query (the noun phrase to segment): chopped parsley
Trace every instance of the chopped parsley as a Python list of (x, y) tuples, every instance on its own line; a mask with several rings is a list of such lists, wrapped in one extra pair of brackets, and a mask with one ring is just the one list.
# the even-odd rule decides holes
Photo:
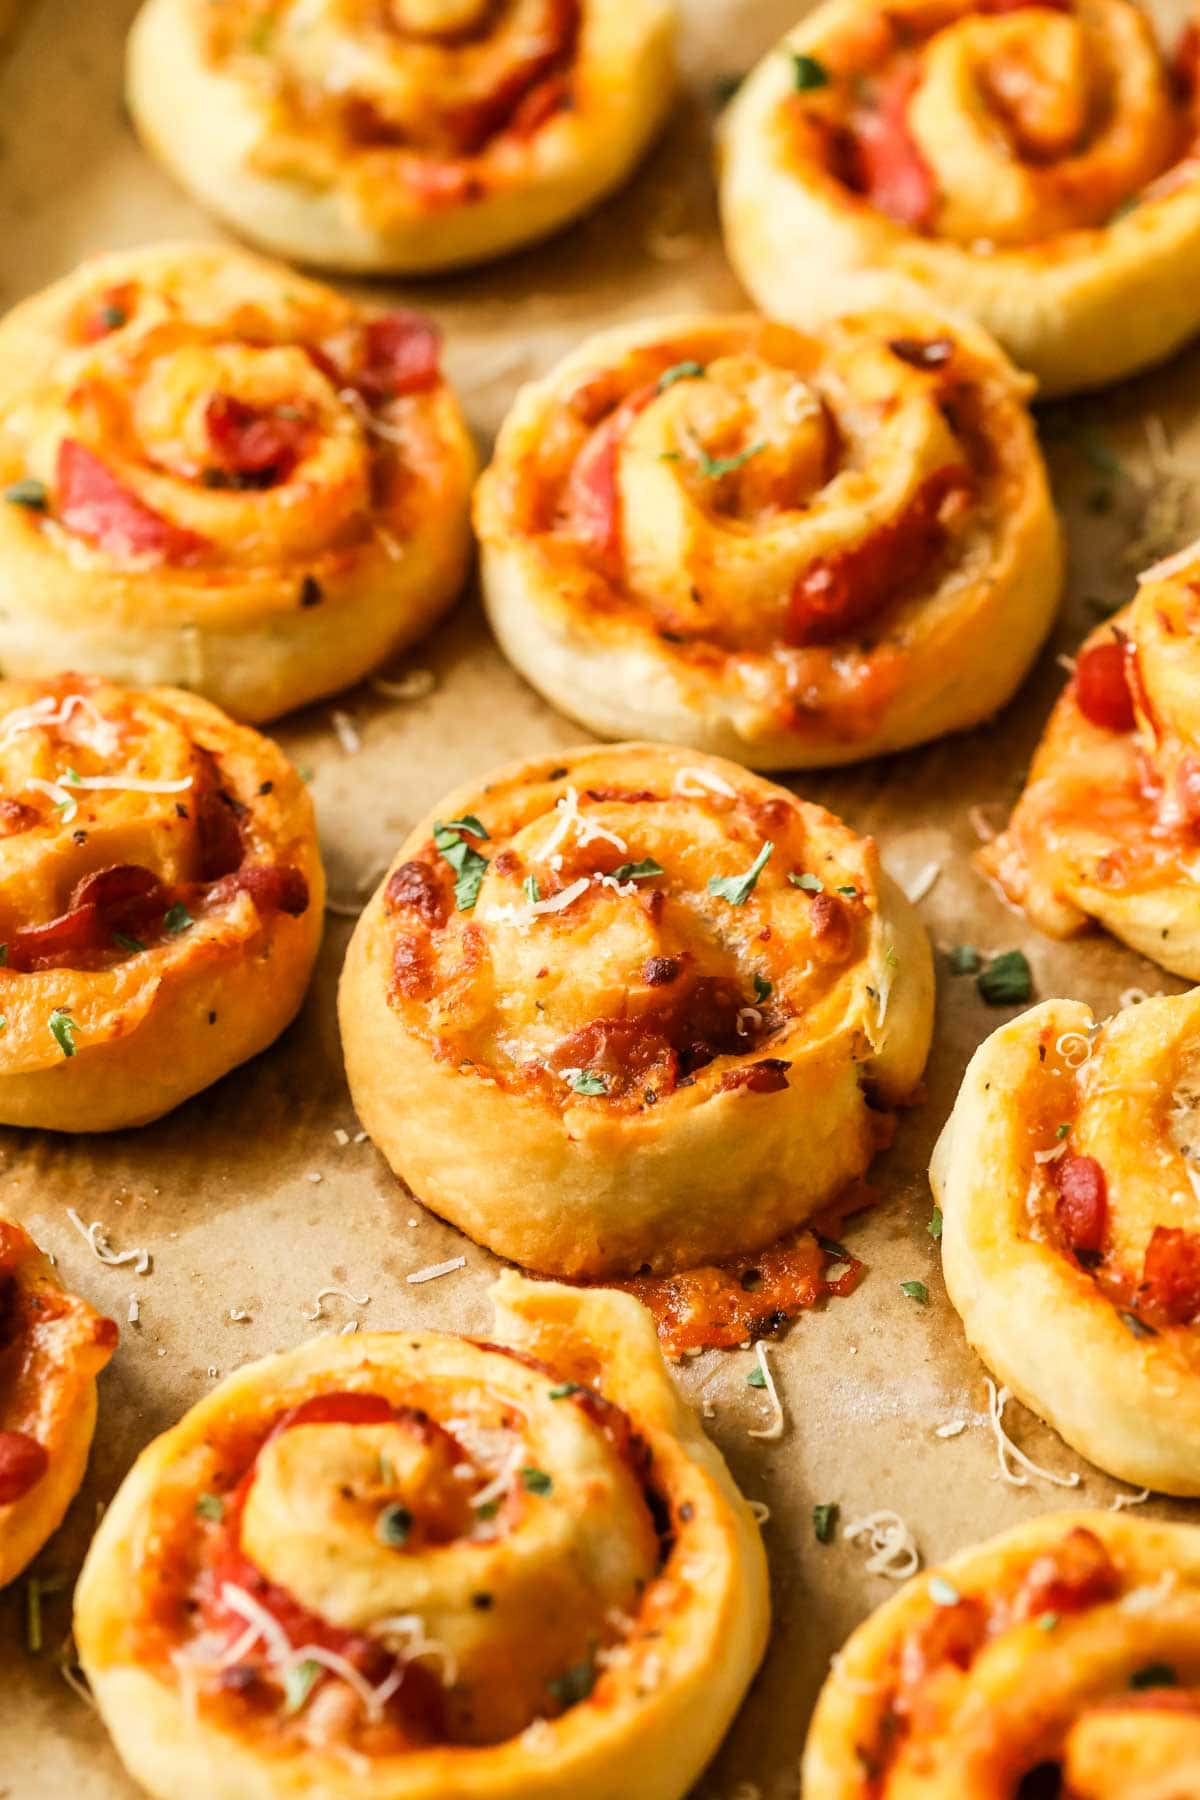
[(31, 1576), (26, 1584), (26, 1637), (27, 1647), (31, 1654), (40, 1654), (44, 1647), (44, 1639), (41, 1603), (44, 1596), (52, 1595), (62, 1590), (65, 1585), (65, 1577), (59, 1573), (41, 1577)]
[(548, 1397), (555, 1401), (570, 1397), (581, 1390), (581, 1384), (571, 1381), (566, 1381), (548, 1390)]
[(824, 65), (816, 58), (810, 54), (799, 52), (792, 52), (793, 84), (796, 91), (807, 92), (822, 89), (830, 84), (830, 76)]
[(185, 905), (181, 902), (176, 902), (166, 913), (163, 921), (164, 929), (171, 935), (179, 935), (193, 926), (195, 921)]
[(928, 1589), (929, 1595), (937, 1605), (945, 1607), (954, 1606), (959, 1602), (960, 1596), (956, 1588), (942, 1576), (934, 1574), (929, 1580)]
[(636, 863), (628, 862), (622, 864), (612, 871), (613, 878), (618, 881), (633, 881), (650, 878), (664, 873), (663, 866), (654, 859), (647, 857)]
[(285, 1715), (295, 1714), (302, 1709), (322, 1671), (322, 1665), (314, 1659), (309, 1658), (288, 1667), (284, 1675)]
[(755, 999), (760, 1002), (765, 1001), (773, 994), (773, 985), (770, 980), (756, 972), (753, 977), (753, 984)]
[(850, 1263), (853, 1259), (850, 1252), (839, 1242), (819, 1232), (815, 1232), (814, 1236), (819, 1247), (825, 1256), (835, 1261)]
[(540, 886), (536, 876), (528, 875), (523, 882), (523, 891), (528, 902), (532, 905), (540, 901), (541, 897)]
[(1156, 1329), (1143, 1320), (1134, 1313), (1129, 1311), (1119, 1311), (1118, 1316), (1126, 1327), (1135, 1338), (1144, 1339), (1158, 1336)]
[(926, 1227), (928, 1234), (936, 1241), (941, 1241), (943, 1230), (943, 1216), (940, 1208), (935, 1206)]
[(655, 390), (657, 394), (662, 394), (680, 380), (702, 378), (705, 373), (705, 366), (694, 360), (685, 360), (671, 366), (659, 377)]
[(489, 834), (474, 815), (445, 823), (434, 823), (433, 841), (438, 853), (449, 863), (455, 874), (455, 900), (458, 911), (474, 908), (488, 861), (465, 840), (463, 832), (486, 840)]
[(761, 1367), (757, 1367), (746, 1376), (746, 1386), (757, 1389), (765, 1389), (767, 1384), (765, 1373)]
[(957, 975), (978, 973), (982, 965), (982, 960), (977, 950), (969, 945), (963, 944), (952, 947), (948, 956), (948, 962), (951, 973)]
[(1057, 1140), (1061, 1141), (1069, 1134), (1071, 1127), (1069, 1123), (1063, 1122), (1056, 1127), (1055, 1136)]
[(1023, 951), (1016, 949), (999, 953), (977, 974), (976, 983), (981, 996), (988, 1005), (1008, 1005), (1025, 1003), (1032, 997), (1033, 989), (1032, 971)]
[(814, 1534), (819, 1543), (826, 1544), (833, 1539), (839, 1508), (836, 1502), (814, 1504), (812, 1511), (812, 1522)]
[(817, 894), (824, 892), (824, 884), (816, 875), (806, 872), (799, 874), (789, 872), (787, 879), (790, 885), (809, 893)]
[(100, 322), (106, 330), (116, 330), (124, 326), (128, 321), (128, 315), (125, 309), (115, 303), (107, 302), (99, 308), (99, 318)]
[(574, 1092), (586, 1096), (596, 1096), (606, 1094), (608, 1090), (607, 1078), (601, 1073), (581, 1068), (571, 1068), (563, 1071), (564, 1077)]
[(859, 895), (857, 888), (851, 885), (839, 886), (836, 891), (841, 895), (848, 897), (855, 898)]
[(588, 1698), (596, 1682), (596, 1669), (593, 1655), (589, 1653), (586, 1659), (566, 1670), (563, 1675), (550, 1679), (547, 1683), (548, 1690), (556, 1702), (565, 1708), (575, 1705)]
[(114, 944), (118, 947), (132, 953), (144, 952), (147, 946), (136, 937), (114, 930), (112, 937)]
[(774, 844), (768, 839), (763, 844), (751, 867), (743, 874), (725, 877), (710, 877), (707, 884), (709, 892), (733, 905), (743, 905), (757, 884), (759, 876), (773, 852)]
[(43, 482), (31, 477), (16, 480), (4, 489), (4, 499), (10, 504), (36, 511), (44, 511), (48, 504), (48, 490)]
[(1053, 1611), (1044, 1611), (1037, 1616), (1036, 1623), (1038, 1629), (1047, 1633), (1054, 1630), (1058, 1626), (1060, 1614)]
[(519, 1471), (524, 1488), (530, 1493), (541, 1496), (548, 1495), (553, 1489), (553, 1479), (549, 1473), (533, 1466), (523, 1466)]
[(695, 445), (698, 472), (705, 479), (715, 480), (740, 470), (748, 461), (766, 448), (765, 441), (760, 441), (731, 456), (712, 458), (699, 445)]
[(1133, 1672), (1129, 1679), (1129, 1688), (1137, 1690), (1166, 1687), (1175, 1687), (1179, 1685), (1178, 1672), (1170, 1665), (1163, 1662), (1152, 1662)]
[(412, 1514), (408, 1508), (398, 1503), (392, 1503), (383, 1508), (376, 1519), (375, 1532), (380, 1542), (391, 1547), (402, 1547), (407, 1541), (411, 1531), (413, 1520)]
[(921, 1305), (927, 1305), (929, 1297), (927, 1285), (918, 1280), (900, 1282), (900, 1291), (908, 1297)]
[(75, 1033), (77, 1027), (74, 1021), (64, 1009), (56, 1008), (51, 1012), (48, 1022), (48, 1029), (66, 1058), (73, 1057), (76, 1053)]
[(224, 1515), (224, 1502), (221, 1497), (211, 1492), (206, 1491), (200, 1493), (196, 1501), (194, 1509), (197, 1515), (212, 1522), (220, 1522)]

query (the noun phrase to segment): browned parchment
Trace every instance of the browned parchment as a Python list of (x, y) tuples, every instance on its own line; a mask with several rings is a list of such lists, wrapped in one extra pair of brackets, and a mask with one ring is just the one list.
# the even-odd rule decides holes
[[(133, 1794), (94, 1716), (63, 1682), (51, 1654), (69, 1628), (69, 1588), (97, 1513), (141, 1445), (238, 1363), (342, 1324), (482, 1329), (493, 1259), (421, 1210), (356, 1133), (341, 1070), (333, 991), (351, 921), (332, 915), (313, 990), (299, 1022), (272, 1051), (155, 1127), (79, 1141), (0, 1132), (0, 1203), (55, 1253), (67, 1281), (122, 1322), (122, 1345), (101, 1383), (101, 1418), (88, 1481), (66, 1524), (35, 1565), (67, 1586), (44, 1601), (45, 1654), (27, 1651), (24, 1580), (0, 1597), (0, 1800), (130, 1800)], [(982, 1373), (942, 1292), (924, 1168), (970, 1050), (1010, 1012), (986, 1009), (969, 978), (953, 978), (939, 957), (939, 1019), (925, 1106), (905, 1118), (895, 1148), (879, 1167), (885, 1200), (845, 1234), (870, 1271), (856, 1295), (801, 1318), (773, 1354), (788, 1424), (780, 1443), (749, 1441), (763, 1398), (745, 1385), (749, 1353), (710, 1353), (682, 1367), (679, 1379), (716, 1409), (710, 1425), (748, 1495), (766, 1502), (776, 1621), (769, 1659), (723, 1752), (699, 1790), (709, 1800), (795, 1800), (806, 1717), (833, 1650), (891, 1585), (863, 1572), (864, 1552), (842, 1541), (819, 1547), (809, 1523), (813, 1503), (837, 1501), (843, 1523), (883, 1505), (902, 1513), (928, 1561), (1033, 1513), (1079, 1502), (1106, 1506), (1120, 1490), (1018, 1409), (1013, 1433), (1042, 1464), (1083, 1475), (1074, 1493), (1039, 1482), (1020, 1492), (998, 1479)], [(972, 872), (973, 807), (999, 814), (1013, 795), (1063, 672), (1054, 665), (1095, 620), (1094, 607), (1131, 592), (1130, 539), (1152, 526), (1149, 555), (1183, 541), (1200, 522), (1186, 489), (1189, 464), (1200, 477), (1200, 349), (1150, 378), (1044, 417), (1058, 498), (1070, 521), (1073, 578), (1065, 616), (1033, 679), (995, 727), (900, 758), (804, 783), (806, 792), (881, 839), (889, 867), (909, 885), (933, 867), (938, 879), (920, 906), (937, 946), (1026, 947), (1041, 995), (1073, 994), (1106, 1011), (1132, 986), (1155, 992), (1179, 984), (1099, 936), (1062, 948), (1034, 936)], [(742, 72), (791, 19), (787, 0), (691, 0), (684, 9), (685, 91), (664, 140), (627, 193), (548, 246), (487, 271), (404, 291), (436, 312), (448, 335), (448, 362), (481, 439), (493, 432), (515, 387), (596, 327), (642, 314), (742, 304), (716, 237), (709, 142), (714, 76)], [(90, 250), (213, 231), (139, 150), (122, 115), (121, 47), (135, 0), (26, 0), (14, 50), (0, 73), (0, 297), (5, 305), (60, 274)], [(410, 825), (445, 789), (501, 760), (569, 744), (582, 734), (538, 701), (501, 660), (471, 599), (408, 664), (435, 674), (433, 693), (398, 704), (364, 687), (340, 702), (362, 744), (348, 755), (324, 706), (288, 722), (277, 735), (312, 778), (334, 897), (352, 904)], [(147, 1247), (154, 1265), (144, 1277), (99, 1265), (67, 1219), (67, 1207), (102, 1223), (118, 1248)], [(406, 1286), (405, 1272), (465, 1252), (466, 1268), (429, 1285)], [(315, 1293), (343, 1283), (360, 1303), (332, 1297), (313, 1322)], [(928, 1282), (928, 1308), (903, 1298), (899, 1281)], [(936, 1427), (960, 1419), (967, 1428), (941, 1440)], [(1147, 1513), (1187, 1511), (1154, 1501)]]

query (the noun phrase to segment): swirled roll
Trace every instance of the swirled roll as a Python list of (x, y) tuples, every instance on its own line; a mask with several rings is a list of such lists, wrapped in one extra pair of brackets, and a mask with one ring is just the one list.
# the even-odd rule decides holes
[(467, 503), (475, 457), (455, 399), (439, 373), (439, 334), (421, 314), (359, 307), (323, 286), (238, 251), (184, 244), (97, 257), (16, 309), (0, 324), (0, 665), (8, 675), (43, 677), (71, 667), (144, 686), (163, 682), (195, 688), (243, 720), (263, 721), (343, 687), (425, 632), (458, 592), (470, 557)]
[(0, 1122), (74, 1132), (117, 1129), (156, 1118), (270, 1044), (290, 1021), (303, 998), (322, 932), (324, 885), (311, 802), (300, 778), (275, 745), (193, 695), (165, 688), (133, 693), (83, 676), (62, 676), (51, 682), (0, 682)]
[(861, 301), (864, 290), (888, 305), (929, 290), (985, 325), (1049, 395), (1104, 385), (1168, 355), (1200, 327), (1200, 171), (1196, 36), (1190, 26), (1174, 56), (1163, 56), (1147, 16), (1128, 0), (968, 0), (825, 0), (766, 57), (733, 101), (723, 137), (722, 213), (729, 255), (760, 306), (804, 326)]
[(512, 662), (556, 705), (604, 736), (652, 735), (769, 768), (847, 763), (976, 724), (1010, 697), (1048, 630), (1062, 583), (1060, 537), (1021, 379), (982, 333), (915, 309), (845, 318), (812, 337), (750, 316), (685, 318), (621, 328), (589, 340), (548, 377), (521, 390), (475, 500), (485, 599), (493, 626)]
[(532, 1269), (575, 1277), (673, 1270), (758, 1249), (812, 1214), (866, 1169), (880, 1140), (880, 1110), (906, 1099), (922, 1073), (932, 1030), (932, 981), (929, 943), (912, 907), (880, 868), (876, 848), (825, 811), (731, 764), (653, 744), (628, 744), (518, 762), (452, 794), (412, 832), (354, 930), (342, 976), (338, 1005), (348, 1080), (359, 1119), (388, 1160), (421, 1199), (484, 1245)]
[(1139, 952), (1178, 975), (1200, 981), (1200, 649), (1200, 544), (1195, 544), (1143, 574), (1134, 602), (1091, 634), (1077, 656), (1073, 674), (1045, 729), (1026, 786), (1005, 832), (979, 852), (980, 864), (1040, 929), (1055, 937), (1069, 938), (1094, 920)]
[(76, 1592), (76, 1643), (103, 1716), (131, 1773), (161, 1800), (530, 1800), (681, 1800), (719, 1742), (763, 1653), (768, 1617), (765, 1561), (754, 1521), (720, 1457), (672, 1386), (647, 1313), (627, 1295), (528, 1283), (510, 1272), (497, 1283), (494, 1343), (418, 1332), (325, 1338), (238, 1371), (143, 1452), (102, 1522)]
[(44, 1256), (23, 1229), (0, 1216), (0, 1589), (20, 1573), (57, 1529), (82, 1482), (96, 1420), (96, 1378), (108, 1362), (117, 1343), (117, 1326), (61, 1287)]
[(479, 262), (546, 235), (581, 214), (626, 179), (660, 125), (674, 90), (672, 0), (146, 0), (129, 40), (126, 93), (145, 144), (198, 201), (248, 239), (289, 259), (342, 270), (420, 272)]
[(1175, 1494), (1200, 1495), (1200, 1370), (1195, 1325), (1200, 1313), (1200, 990), (1130, 1006), (1101, 1025), (1081, 1002), (1048, 1000), (997, 1030), (975, 1053), (934, 1155), (930, 1178), (943, 1216), (942, 1253), (947, 1290), (972, 1344), (1000, 1380), (1099, 1467), (1137, 1485)]
[(817, 1704), (803, 1760), (804, 1800), (1011, 1800), (1044, 1795), (1070, 1800), (1184, 1800), (1200, 1790), (1200, 1530), (1190, 1525), (1152, 1523), (1098, 1511), (1051, 1514), (959, 1553), (937, 1570), (915, 1578), (855, 1632), (837, 1658)]

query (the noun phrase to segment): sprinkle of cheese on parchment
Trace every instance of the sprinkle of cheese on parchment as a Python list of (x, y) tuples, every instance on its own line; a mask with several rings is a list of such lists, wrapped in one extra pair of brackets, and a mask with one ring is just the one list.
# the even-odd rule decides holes
[(1004, 1428), (1003, 1414), (1011, 1393), (1005, 1385), (998, 1389), (991, 1376), (986, 1376), (989, 1400), (989, 1420), (995, 1439), (1000, 1476), (1009, 1485), (1022, 1488), (1030, 1486), (1030, 1476), (1040, 1478), (1058, 1487), (1073, 1488), (1080, 1484), (1081, 1476), (1075, 1471), (1062, 1476), (1037, 1464), (1011, 1440)]
[(785, 1429), (785, 1417), (773, 1374), (769, 1365), (766, 1344), (761, 1338), (754, 1346), (766, 1393), (773, 1410), (773, 1417), (765, 1427), (749, 1430), (747, 1435), (754, 1439), (776, 1441), (782, 1437)]
[(455, 1271), (465, 1266), (466, 1260), (465, 1256), (461, 1255), (411, 1272), (406, 1275), (406, 1282), (412, 1284), (421, 1283), (435, 1279)]
[(920, 1554), (910, 1529), (898, 1513), (890, 1509), (878, 1509), (844, 1526), (842, 1536), (849, 1543), (866, 1536), (871, 1553), (865, 1565), (867, 1573), (877, 1573), (894, 1580), (907, 1580), (920, 1566)]
[(87, 1243), (98, 1260), (109, 1266), (115, 1267), (131, 1264), (135, 1265), (135, 1274), (146, 1275), (152, 1267), (152, 1257), (146, 1249), (134, 1249), (118, 1252), (111, 1243), (100, 1221), (93, 1221), (91, 1225), (86, 1225), (74, 1208), (69, 1207), (65, 1210), (70, 1221)]
[(370, 1303), (370, 1295), (356, 1296), (344, 1286), (331, 1285), (319, 1290), (315, 1297), (313, 1310), (302, 1314), (307, 1320), (314, 1321), (323, 1317), (324, 1301), (328, 1298), (340, 1298), (356, 1306), (364, 1306)]

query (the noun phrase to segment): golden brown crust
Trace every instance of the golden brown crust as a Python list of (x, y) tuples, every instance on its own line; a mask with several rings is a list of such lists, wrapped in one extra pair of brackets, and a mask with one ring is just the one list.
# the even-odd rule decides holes
[(812, 336), (748, 316), (682, 318), (617, 329), (587, 341), (552, 374), (519, 393), (475, 498), (485, 600), (500, 642), (520, 670), (559, 707), (603, 735), (651, 734), (772, 769), (854, 761), (978, 723), (1011, 696), (1047, 630), (1060, 593), (1062, 548), (1022, 381), (984, 335), (918, 307), (844, 318)]
[(1029, 1791), (1062, 1791), (1083, 1800), (1179, 1800), (1194, 1790), (1200, 1767), (1200, 1531), (1190, 1525), (1150, 1523), (1106, 1512), (1077, 1512), (1038, 1518), (955, 1556), (935, 1571), (915, 1578), (855, 1632), (838, 1657), (822, 1692), (809, 1733), (802, 1769), (806, 1800), (982, 1800)]
[(1151, 25), (1131, 0), (1001, 0), (905, 0), (885, 8), (873, 0), (825, 0), (768, 55), (738, 93), (724, 126), (722, 208), (729, 254), (747, 286), (765, 310), (805, 325), (873, 297), (894, 306), (922, 290), (944, 297), (988, 328), (1048, 394), (1101, 385), (1171, 353), (1200, 324), (1200, 200), (1194, 35), (1190, 27), (1172, 63), (1158, 49)]
[(1200, 980), (1200, 927), (1196, 904), (1200, 809), (1200, 742), (1194, 700), (1200, 669), (1197, 597), (1200, 592), (1200, 547), (1193, 545), (1143, 575), (1135, 601), (1091, 634), (1078, 653), (1073, 676), (1051, 716), (1031, 767), (1028, 783), (1005, 832), (979, 852), (980, 864), (1041, 929), (1056, 937), (1071, 937), (1093, 920), (1164, 968), (1192, 980)]
[(354, 1795), (370, 1800), (526, 1800), (601, 1800), (618, 1789), (633, 1800), (679, 1800), (714, 1750), (758, 1662), (767, 1632), (766, 1569), (756, 1525), (721, 1460), (673, 1389), (647, 1315), (629, 1296), (528, 1283), (509, 1273), (497, 1284), (495, 1344), (415, 1332), (323, 1339), (239, 1371), (144, 1452), (103, 1520), (76, 1593), (76, 1635), (84, 1668), (127, 1765), (150, 1792), (180, 1800)]
[(436, 270), (485, 260), (555, 231), (626, 179), (662, 120), (673, 91), (674, 9), (669, 0), (396, 0), (386, 7), (345, 0), (301, 5), (295, 0), (147, 0), (131, 33), (126, 74), (130, 108), (148, 146), (199, 200), (251, 241), (287, 257), (325, 267), (380, 272)]
[(583, 749), (513, 765), (454, 793), (411, 834), (357, 926), (344, 967), (338, 1004), (349, 1083), (362, 1124), (419, 1197), (499, 1253), (544, 1272), (588, 1276), (677, 1268), (759, 1247), (811, 1214), (868, 1166), (877, 1141), (871, 1106), (901, 1102), (919, 1080), (931, 1034), (932, 982), (928, 942), (911, 906), (880, 870), (876, 850), (829, 814), (732, 764), (655, 744)]
[(1193, 1320), (1200, 1315), (1200, 1203), (1192, 1181), (1200, 1135), (1195, 1114), (1200, 1088), (1200, 992), (1130, 1006), (1102, 1025), (1081, 1003), (1053, 999), (995, 1031), (974, 1055), (934, 1155), (930, 1177), (943, 1217), (942, 1252), (947, 1288), (972, 1344), (998, 1379), (1102, 1469), (1140, 1486), (1185, 1495), (1200, 1494), (1200, 1366)]
[(428, 629), (462, 585), (469, 554), (467, 503), (475, 457), (455, 399), (439, 373), (439, 334), (423, 315), (356, 306), (328, 288), (244, 253), (208, 246), (172, 245), (100, 256), (18, 307), (0, 325), (0, 489), (0, 664), (9, 675), (45, 676), (70, 667), (142, 685), (165, 682), (195, 688), (243, 720), (268, 719), (347, 684)]
[(276, 746), (193, 695), (163, 688), (137, 694), (79, 675), (48, 682), (0, 682), (0, 1016), (0, 1120), (70, 1131), (114, 1129), (154, 1119), (272, 1042), (300, 1006), (320, 940), (324, 887), (311, 803), (301, 780)]
[(62, 1289), (43, 1254), (20, 1227), (0, 1217), (0, 1589), (20, 1573), (58, 1527), (83, 1478), (96, 1417), (96, 1378), (109, 1360), (117, 1341), (116, 1324)]

